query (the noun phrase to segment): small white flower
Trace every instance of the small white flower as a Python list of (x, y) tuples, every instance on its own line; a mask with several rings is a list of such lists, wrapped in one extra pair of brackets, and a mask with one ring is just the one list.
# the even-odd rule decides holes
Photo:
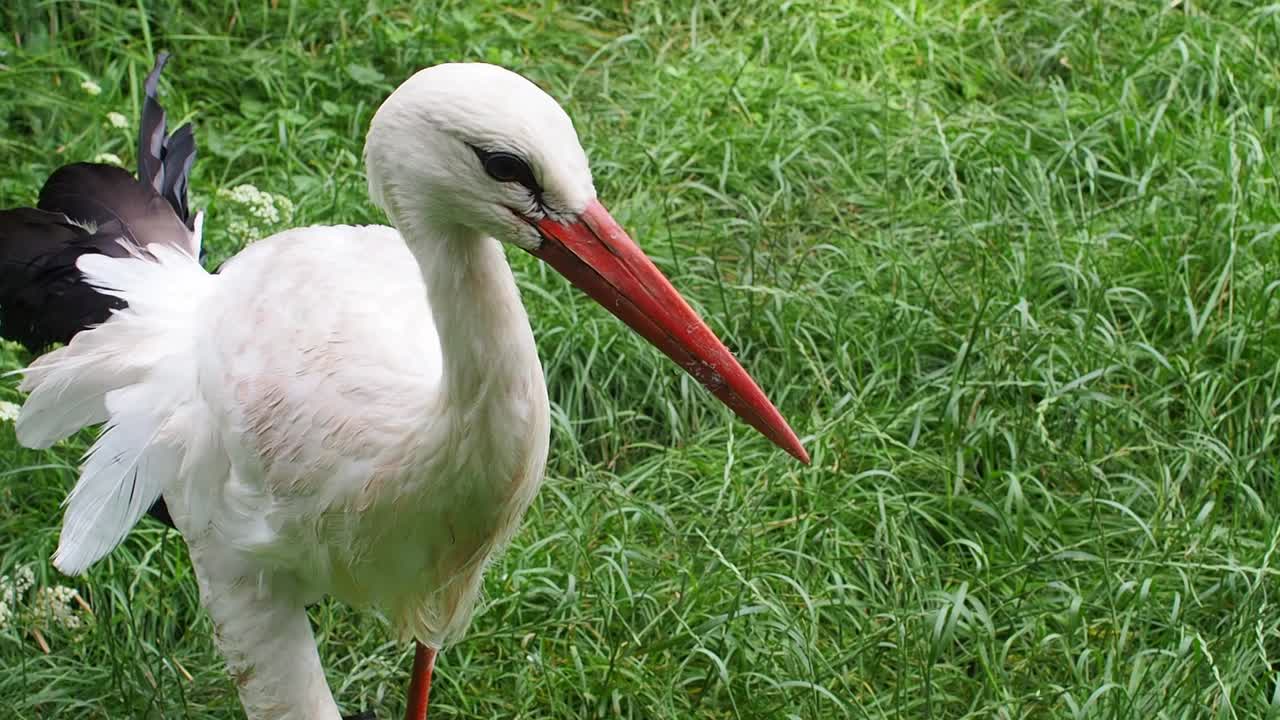
[[(0, 421), (16, 421), (21, 410), (21, 406), (15, 403), (4, 401), (0, 401)], [(29, 572), (29, 568), (23, 568)]]
[(97, 96), (101, 94), (102, 90), (99, 84), (98, 84), (92, 80), (86, 79), (80, 85), (81, 89), (87, 94), (91, 96)]
[(258, 234), (255, 228), (242, 219), (236, 218), (229, 221), (225, 227), (228, 234), (240, 242), (244, 242), (256, 239)]
[(123, 115), (117, 112), (109, 112), (106, 117), (110, 125), (117, 128), (123, 128), (128, 127), (128, 119)]
[(18, 568), (16, 572), (16, 586), (18, 594), (24, 594), (34, 585), (35, 581), (34, 571), (29, 565), (25, 565)]
[(34, 583), (34, 573), (30, 566), (21, 566), (14, 572), (14, 577), (0, 576), (0, 630), (7, 628), (16, 614), (24, 596)]
[(225, 225), (229, 235), (241, 242), (249, 242), (270, 234), (272, 230), (291, 221), (294, 213), (293, 203), (287, 197), (265, 192), (246, 182), (229, 189), (224, 187), (217, 192), (218, 197), (240, 207), (229, 212), (237, 215)]
[(101, 163), (119, 166), (123, 166), (123, 162), (120, 157), (112, 153), (103, 152), (96, 155), (94, 159), (94, 163)]
[(0, 578), (0, 630), (7, 629), (13, 617), (18, 600), (18, 594), (12, 581), (6, 576)]
[(82, 625), (82, 619), (72, 605), (78, 594), (74, 588), (59, 585), (40, 588), (36, 593), (32, 606), (33, 617), (45, 623), (49, 626), (58, 626), (71, 630), (79, 629)]

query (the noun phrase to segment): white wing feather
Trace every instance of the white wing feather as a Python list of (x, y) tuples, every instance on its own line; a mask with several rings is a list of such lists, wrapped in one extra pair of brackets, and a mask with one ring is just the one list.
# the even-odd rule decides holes
[(55, 564), (64, 573), (77, 575), (116, 546), (177, 473), (183, 461), (182, 433), (175, 427), (187, 407), (198, 402), (194, 348), (201, 307), (217, 283), (193, 257), (170, 247), (150, 246), (151, 257), (112, 258), (100, 255), (84, 255), (77, 265), (95, 287), (126, 300), (128, 307), (114, 314), (106, 323), (77, 335), (69, 345), (40, 358), (28, 368), (21, 389), (31, 392), (17, 423), (18, 439), (28, 447), (46, 447), (86, 426), (103, 422), (108, 426), (88, 454), (75, 488), (69, 496)]

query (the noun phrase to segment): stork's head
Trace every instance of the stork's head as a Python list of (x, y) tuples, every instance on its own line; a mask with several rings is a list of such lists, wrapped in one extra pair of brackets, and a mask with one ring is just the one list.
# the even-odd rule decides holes
[(545, 218), (569, 218), (581, 213), (596, 195), (587, 161), (570, 118), (552, 98), (524, 77), (500, 67), (481, 63), (449, 63), (421, 70), (401, 85), (383, 104), (372, 121), (365, 148), (371, 196), (393, 217), (426, 212), (436, 226), (446, 222), (529, 250), (538, 246), (542, 239), (532, 224)]
[(588, 163), (570, 118), (552, 98), (522, 76), (490, 64), (455, 63), (435, 66), (418, 72), (398, 88), (376, 112), (364, 147), (371, 196), (406, 233), (430, 229), (456, 237), (490, 237), (523, 249), (545, 261), (682, 366), (739, 415), (776, 444), (807, 464), (809, 458), (793, 431), (736, 360), (597, 200)]

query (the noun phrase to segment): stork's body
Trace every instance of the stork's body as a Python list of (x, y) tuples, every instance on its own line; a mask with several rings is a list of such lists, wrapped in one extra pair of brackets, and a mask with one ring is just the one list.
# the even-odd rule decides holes
[(729, 354), (599, 205), (572, 123), (555, 102), (521, 77), (491, 66), (453, 65), (424, 70), (399, 88), (376, 115), (366, 145), (371, 194), (395, 227), (322, 227), (284, 232), (251, 246), (210, 276), (184, 251), (152, 246), (152, 257), (83, 257), (78, 264), (93, 285), (119, 295), (129, 308), (32, 364), (23, 386), (32, 392), (18, 425), (23, 443), (43, 447), (89, 423), (108, 422), (69, 502), (56, 564), (68, 573), (80, 572), (114, 546), (160, 493), (190, 549), (205, 604), (251, 720), (336, 720), (340, 715), (327, 687), (304, 607), (324, 594), (382, 611), (401, 635), (434, 648), (459, 637), (470, 621), (485, 564), (510, 538), (540, 483), (548, 447), (548, 399), (532, 333), (500, 244), (505, 241), (543, 258), (678, 361), (751, 423), (803, 457), (794, 434)]
[[(247, 707), (261, 700), (288, 708), (313, 708), (298, 718), (338, 717), (316, 663), (300, 674), (296, 662), (315, 653), (303, 606), (325, 595), (383, 611), (402, 635), (438, 647), (466, 629), (486, 562), (512, 533), (539, 484), (548, 443), (548, 400), (533, 338), (511, 274), (496, 240), (471, 239), (426, 279), (403, 237), (388, 227), (333, 227), (289, 231), (256, 244), (225, 266), (199, 312), (208, 319), (195, 344), (201, 365), (199, 411), (189, 420), (220, 429), (196, 464), (211, 477), (184, 479), (185, 502), (168, 496), (175, 522), (189, 543), (206, 602), (226, 643), (243, 634), (244, 661), (230, 661)], [(290, 338), (288, 343), (263, 343), (263, 337)], [(260, 668), (281, 668), (277, 678)]]
[[(218, 290), (206, 299), (209, 322), (201, 337), (201, 391), (210, 419), (225, 430), (220, 450), (236, 483), (191, 503), (217, 515), (222, 532), (253, 555), (287, 558), (287, 570), (310, 580), (313, 592), (333, 593), (347, 602), (376, 605), (386, 611), (400, 629), (436, 645), (460, 629), (481, 562), (510, 532), (535, 491), (547, 453), (548, 413), (546, 390), (530, 327), (500, 247), (491, 239), (470, 239), (425, 279), (405, 241), (392, 227), (316, 227), (286, 232), (259, 243), (228, 264), (218, 276)], [(179, 512), (175, 519), (188, 538), (201, 529), (203, 519)], [(235, 506), (277, 510), (237, 515)], [(287, 343), (263, 343), (263, 337), (289, 337)], [(228, 525), (222, 518), (237, 518), (241, 526)]]

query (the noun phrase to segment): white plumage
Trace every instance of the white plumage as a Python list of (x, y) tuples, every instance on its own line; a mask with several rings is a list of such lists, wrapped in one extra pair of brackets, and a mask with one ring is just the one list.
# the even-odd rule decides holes
[[(435, 648), (459, 638), (471, 620), (485, 565), (510, 538), (540, 483), (548, 447), (548, 400), (534, 339), (500, 244), (508, 243), (542, 256), (692, 371), (752, 423), (797, 440), (749, 378), (656, 273), (599, 206), (583, 151), (568, 117), (552, 99), (520, 76), (488, 65), (443, 65), (420, 72), (393, 94), (375, 116), (365, 147), (371, 195), (386, 211), (396, 228), (337, 226), (293, 230), (260, 240), (210, 276), (190, 254), (164, 246), (127, 258), (84, 256), (78, 264), (90, 283), (127, 301), (127, 309), (32, 364), (21, 387), (31, 393), (17, 426), (22, 443), (42, 448), (89, 424), (106, 424), (69, 499), (55, 565), (77, 574), (111, 550), (161, 493), (186, 541), (223, 652), (250, 718), (333, 720), (340, 716), (325, 682), (304, 607), (325, 594), (382, 611), (400, 634)], [(601, 247), (574, 250), (583, 237)]]
[(100, 255), (84, 256), (79, 267), (101, 291), (126, 298), (130, 304), (98, 332), (79, 333), (70, 345), (42, 356), (27, 369), (20, 389), (30, 393), (17, 424), (17, 439), (28, 447), (45, 448), (90, 424), (107, 423), (106, 429), (88, 453), (80, 479), (69, 498), (55, 565), (68, 574), (78, 574), (113, 549), (179, 472), (184, 444), (196, 410), (196, 363), (194, 330), (200, 327), (199, 306), (214, 288), (210, 277), (191, 256), (171, 247), (155, 246), (153, 259), (133, 258), (115, 259)]

